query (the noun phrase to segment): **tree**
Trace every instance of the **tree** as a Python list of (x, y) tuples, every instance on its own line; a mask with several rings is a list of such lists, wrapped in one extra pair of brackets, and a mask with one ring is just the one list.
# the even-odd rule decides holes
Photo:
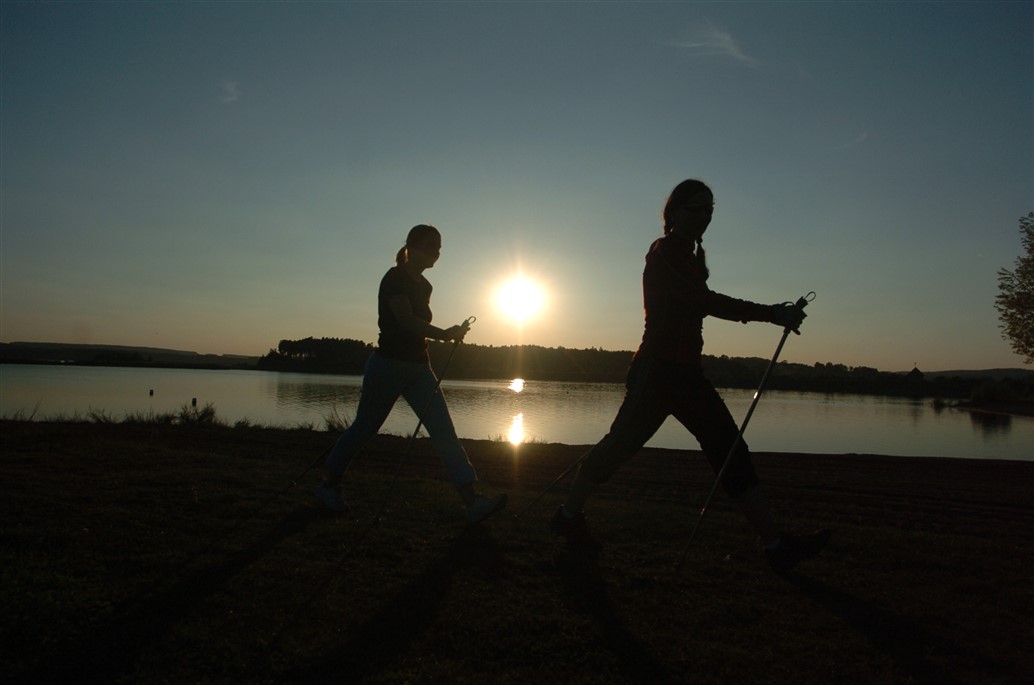
[(1009, 341), (1015, 352), (1025, 357), (1025, 363), (1030, 364), (1034, 363), (1034, 211), (1019, 219), (1021, 238), (1026, 254), (1017, 258), (1015, 271), (1010, 271), (1004, 268), (998, 270), (999, 294), (996, 298), (995, 307), (999, 314), (1003, 338)]

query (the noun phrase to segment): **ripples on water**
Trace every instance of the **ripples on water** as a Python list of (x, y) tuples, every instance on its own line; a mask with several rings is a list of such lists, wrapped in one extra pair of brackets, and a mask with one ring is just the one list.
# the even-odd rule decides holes
[[(243, 418), (260, 425), (325, 427), (328, 418), (351, 421), (359, 399), (361, 377), (240, 371), (0, 365), (0, 415), (85, 416), (97, 410), (117, 419), (126, 414), (175, 412), (196, 397), (200, 406), (212, 402), (218, 418), (231, 424)], [(876, 454), (1021, 459), (1034, 459), (1034, 419), (935, 409), (929, 401), (913, 401), (897, 398), (769, 391), (763, 396), (747, 430), (746, 441), (755, 451)], [(593, 384), (512, 380), (490, 381), (443, 381), (443, 389), (460, 437), (584, 445), (596, 443), (607, 432), (624, 395), (621, 384)], [(675, 449), (697, 449), (696, 441), (674, 420), (670, 418), (647, 445)], [(382, 430), (407, 435), (416, 427), (416, 415), (400, 400)], [(753, 397), (753, 390), (720, 390), (737, 422), (743, 418)]]

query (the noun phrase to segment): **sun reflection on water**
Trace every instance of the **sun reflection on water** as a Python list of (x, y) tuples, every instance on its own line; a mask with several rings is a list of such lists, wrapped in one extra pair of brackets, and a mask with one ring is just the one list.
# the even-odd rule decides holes
[[(523, 412), (520, 412), (513, 416), (507, 437), (508, 441), (515, 446), (519, 445), (525, 441), (526, 437), (523, 424)], [(525, 384), (524, 378), (513, 378), (507, 387), (517, 395), (523, 391)], [(515, 408), (519, 404), (515, 398)]]
[(514, 445), (518, 445), (524, 442), (526, 436), (523, 425), (523, 413), (519, 413), (514, 416), (508, 433), (508, 441)]

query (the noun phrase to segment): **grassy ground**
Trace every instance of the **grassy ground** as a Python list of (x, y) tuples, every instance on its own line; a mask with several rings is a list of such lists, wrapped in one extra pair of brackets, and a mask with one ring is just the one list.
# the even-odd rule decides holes
[(4, 421), (0, 425), (0, 674), (2, 682), (291, 683), (1027, 683), (1034, 672), (1034, 590), (1031, 583), (1034, 463), (759, 453), (755, 459), (775, 510), (790, 529), (834, 528), (834, 538), (824, 555), (783, 578), (767, 570), (746, 527), (719, 494), (680, 573), (672, 570), (713, 477), (697, 453), (645, 449), (590, 504), (591, 525), (605, 547), (595, 559), (570, 554), (545, 528), (566, 484), (516, 520), (511, 516), (584, 451), (580, 447), (465, 441), (487, 492), (509, 491), (511, 510), (481, 526), (465, 529), (457, 499), (426, 441), (417, 441), (378, 525), (373, 525), (405, 440), (378, 437), (347, 475), (351, 514), (333, 517), (316, 508), (309, 493), (317, 472), (300, 475), (335, 439), (326, 432), (225, 427)]

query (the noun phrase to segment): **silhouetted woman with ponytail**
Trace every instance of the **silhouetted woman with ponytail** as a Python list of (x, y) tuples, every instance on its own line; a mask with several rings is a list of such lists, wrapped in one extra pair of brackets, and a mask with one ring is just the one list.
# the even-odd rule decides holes
[(402, 396), (422, 421), (445, 468), (447, 477), (457, 489), (465, 505), (468, 524), (480, 522), (506, 505), (506, 494), (491, 498), (475, 493), (476, 473), (457, 437), (453, 423), (437, 380), (430, 366), (426, 339), (460, 342), (469, 328), (463, 323), (443, 330), (431, 324), (430, 301), (432, 286), (422, 273), (434, 266), (440, 255), (442, 242), (440, 232), (431, 225), (417, 225), (410, 230), (405, 245), (396, 255), (396, 265), (388, 270), (381, 281), (378, 294), (378, 346), (367, 362), (355, 420), (337, 441), (326, 461), (326, 477), (315, 493), (327, 508), (338, 512), (349, 508), (341, 492), (341, 477), (356, 454), (380, 429), (398, 398)]
[[(763, 305), (713, 292), (707, 286), (709, 272), (701, 240), (712, 219), (714, 200), (710, 187), (692, 178), (674, 187), (663, 209), (664, 236), (654, 241), (647, 254), (643, 278), (645, 325), (642, 341), (628, 372), (625, 398), (607, 435), (584, 456), (569, 497), (551, 519), (551, 528), (574, 545), (594, 545), (582, 512), (589, 495), (608, 479), (652, 437), (669, 415), (673, 416), (695, 436), (714, 471), (718, 473), (739, 432), (727, 407), (701, 369), (703, 319), (708, 316), (743, 322), (760, 321), (797, 329), (805, 316), (801, 309), (788, 305)], [(734, 499), (764, 544), (766, 557), (775, 569), (783, 570), (818, 553), (829, 538), (828, 530), (805, 536), (782, 534), (775, 524), (762, 495), (746, 443), (741, 440), (722, 478), (723, 489)]]

